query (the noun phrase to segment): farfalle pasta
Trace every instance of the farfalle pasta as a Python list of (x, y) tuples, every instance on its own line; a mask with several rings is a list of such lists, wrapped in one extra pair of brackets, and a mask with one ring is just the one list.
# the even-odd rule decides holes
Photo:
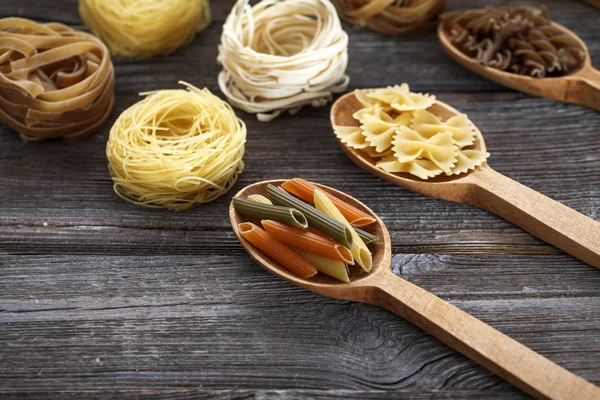
[(344, 18), (357, 27), (367, 26), (371, 29), (392, 35), (404, 35), (425, 33), (435, 28), (437, 24), (437, 16), (446, 8), (446, 0), (334, 0), (336, 7)]
[(458, 175), (474, 169), (485, 162), (489, 154), (473, 148), (475, 137), (473, 126), (465, 114), (459, 114), (444, 121), (428, 110), (436, 102), (433, 95), (410, 92), (409, 85), (403, 85), (371, 90), (358, 90), (354, 92), (356, 98), (363, 107), (352, 115), (357, 122), (356, 126), (334, 126), (334, 131), (339, 140), (347, 146), (361, 151), (369, 157), (375, 160), (375, 164), (384, 171), (392, 173), (408, 173), (423, 179), (427, 179), (442, 175)]
[(466, 55), (484, 65), (508, 72), (536, 77), (557, 76), (565, 75), (580, 67), (585, 57), (585, 52), (577, 41), (552, 24), (549, 13), (545, 8), (520, 7), (515, 9), (495, 8), (488, 8), (446, 13), (441, 16), (443, 27), (449, 35), (452, 43)]

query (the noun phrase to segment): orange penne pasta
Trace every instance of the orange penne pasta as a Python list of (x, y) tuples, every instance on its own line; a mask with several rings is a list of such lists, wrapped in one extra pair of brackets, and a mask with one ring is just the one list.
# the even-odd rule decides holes
[(309, 226), (308, 226), (306, 230), (308, 232), (312, 233), (330, 241), (331, 242), (335, 244), (340, 244), (330, 237), (322, 232), (313, 227)]
[(318, 235), (271, 220), (263, 220), (261, 223), (267, 232), (277, 240), (294, 247), (314, 253), (334, 260), (343, 262), (347, 264), (355, 264), (350, 250), (337, 243)]
[(277, 240), (271, 235), (253, 223), (246, 222), (238, 224), (238, 228), (242, 237), (247, 240), (261, 251), (279, 263), (285, 268), (302, 278), (308, 278), (316, 274), (317, 270), (312, 264), (295, 252)]
[[(336, 207), (352, 225), (363, 226), (376, 222), (376, 219), (364, 212), (350, 205), (329, 193), (323, 192), (329, 197)], [(295, 178), (284, 182), (281, 186), (282, 188), (290, 193), (295, 195), (303, 200), (314, 204), (314, 190), (318, 187), (310, 182), (309, 182), (299, 178)]]

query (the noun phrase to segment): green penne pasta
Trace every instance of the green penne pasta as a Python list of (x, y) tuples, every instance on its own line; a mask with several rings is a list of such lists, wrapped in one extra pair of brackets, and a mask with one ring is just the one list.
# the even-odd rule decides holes
[(239, 214), (253, 220), (259, 220), (268, 219), (280, 222), (297, 228), (305, 229), (309, 226), (306, 218), (303, 213), (294, 208), (278, 206), (266, 204), (251, 200), (244, 199), (239, 197), (234, 197), (232, 201), (235, 209)]
[(343, 262), (334, 260), (311, 252), (293, 247), (290, 246), (290, 248), (311, 263), (318, 271), (328, 275), (344, 282), (349, 283), (350, 281), (348, 268)]
[(375, 242), (379, 239), (378, 236), (374, 235), (359, 228), (355, 227), (354, 226), (355, 231), (364, 242), (365, 244), (369, 244)]
[(306, 218), (309, 225), (335, 240), (345, 247), (352, 249), (353, 241), (350, 230), (342, 223), (331, 218), (325, 214), (319, 211), (314, 207), (298, 199), (282, 189), (269, 184), (267, 187), (267, 194), (269, 198), (274, 204), (282, 206), (292, 207), (302, 212)]

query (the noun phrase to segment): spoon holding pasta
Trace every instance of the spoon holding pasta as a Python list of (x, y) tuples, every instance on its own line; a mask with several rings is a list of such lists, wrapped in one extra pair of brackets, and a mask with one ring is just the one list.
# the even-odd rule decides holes
[[(372, 266), (369, 273), (358, 272), (351, 277), (349, 284), (319, 273), (309, 278), (301, 278), (283, 267), (244, 238), (247, 229), (257, 229), (255, 225), (248, 223), (236, 210), (232, 201), (229, 214), (234, 232), (249, 255), (263, 268), (297, 285), (317, 293), (334, 298), (363, 302), (382, 307), (404, 318), (526, 392), (539, 398), (592, 400), (600, 397), (600, 388), (577, 376), (490, 326), (425, 290), (397, 276), (391, 271), (392, 249), (390, 237), (384, 223), (363, 203), (341, 192), (322, 185), (317, 185), (319, 189), (372, 216), (375, 220), (370, 232), (380, 238), (372, 247)], [(245, 198), (252, 195), (265, 194), (269, 185), (280, 185), (284, 180), (274, 180), (255, 183), (243, 189), (235, 196)]]
[[(441, 46), (450, 57), (464, 67), (486, 78), (513, 89), (533, 95), (561, 101), (584, 105), (600, 112), (600, 72), (592, 65), (590, 53), (584, 41), (572, 31), (561, 25), (550, 21), (546, 9), (536, 9), (523, 8), (514, 10), (491, 9), (469, 10), (442, 15), (442, 21), (438, 26), (437, 33)], [(489, 37), (478, 42), (473, 34), (468, 33), (468, 27), (477, 23), (477, 27), (482, 28), (481, 15), (487, 12), (512, 12), (516, 14), (520, 11), (521, 20), (530, 17), (525, 13), (538, 12), (532, 18), (542, 18), (543, 27), (534, 27), (526, 40), (514, 37), (506, 40), (505, 36), (510, 34), (500, 30), (494, 37), (494, 41), (501, 37), (512, 45), (511, 49), (500, 49), (501, 43), (494, 43)], [(480, 19), (475, 21), (469, 19), (469, 15), (474, 15)], [(511, 25), (510, 29), (517, 30), (521, 28)], [(522, 72), (514, 74), (511, 68)], [(556, 61), (559, 56), (563, 58), (562, 62)], [(497, 52), (492, 56), (493, 52), (487, 50), (492, 49)], [(490, 17), (490, 23), (496, 19)], [(516, 60), (521, 60), (518, 66)]]
[[(438, 176), (425, 180), (407, 173), (389, 173), (377, 166), (377, 160), (363, 151), (350, 147), (337, 138), (345, 154), (356, 164), (371, 173), (394, 184), (425, 195), (460, 203), (464, 203), (485, 209), (511, 222), (547, 242), (596, 268), (600, 268), (600, 223), (505, 176), (495, 171), (485, 161), (473, 170), (458, 175)], [(357, 126), (361, 123), (353, 117), (363, 106), (354, 93), (349, 93), (336, 100), (331, 109), (331, 122), (334, 127), (343, 126)], [(443, 102), (436, 101), (427, 110), (444, 121), (461, 113)], [(472, 148), (485, 152), (486, 146), (482, 133), (473, 125), (474, 141)]]

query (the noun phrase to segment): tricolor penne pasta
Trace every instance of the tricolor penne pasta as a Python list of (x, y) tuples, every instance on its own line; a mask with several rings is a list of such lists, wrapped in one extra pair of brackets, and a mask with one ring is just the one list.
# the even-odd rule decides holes
[(269, 199), (264, 196), (260, 194), (252, 194), (254, 195), (250, 195), (247, 197), (249, 201), (250, 200), (261, 203), (269, 205), (272, 205), (272, 203)]
[(253, 220), (272, 219), (293, 226), (300, 228), (307, 228), (308, 224), (307, 220), (301, 212), (294, 208), (273, 205), (241, 198), (235, 196), (232, 200), (235, 210), (241, 215)]
[[(243, 197), (233, 197), (232, 207), (235, 211), (231, 216), (238, 228), (238, 236), (254, 245), (260, 252), (301, 278), (308, 278), (320, 272), (343, 282), (350, 282), (350, 272), (356, 277), (360, 270), (348, 268), (356, 263), (360, 265), (361, 271), (370, 272), (374, 258), (366, 245), (379, 239), (377, 236), (352, 225), (344, 213), (361, 224), (380, 222), (374, 215), (365, 213), (351, 202), (347, 203), (321, 189), (316, 185), (301, 179), (293, 179), (283, 184), (290, 192), (267, 182), (264, 193), (254, 192)], [(249, 253), (256, 257), (255, 251)]]
[(302, 278), (309, 278), (317, 273), (315, 266), (288, 247), (275, 239), (268, 233), (261, 228), (254, 224), (249, 222), (244, 222), (237, 225), (241, 236), (248, 241), (262, 252), (276, 261), (282, 266)]
[(348, 264), (354, 264), (352, 253), (349, 249), (344, 247), (340, 244), (333, 241), (314, 234), (310, 232), (299, 229), (271, 220), (263, 220), (261, 223), (263, 227), (272, 237), (281, 242), (325, 257)]
[(370, 272), (372, 261), (372, 256), (367, 246), (352, 226), (324, 192), (318, 189), (317, 188), (314, 192), (315, 205), (317, 209), (334, 219), (344, 224), (350, 229), (353, 240), (352, 254), (357, 264), (359, 264), (365, 272)]
[(347, 266), (343, 262), (334, 260), (308, 251), (293, 247), (292, 249), (315, 266), (318, 271), (326, 274), (344, 282), (350, 282), (349, 273)]
[(275, 204), (294, 208), (302, 212), (306, 218), (309, 225), (317, 229), (338, 242), (342, 245), (348, 248), (352, 248), (352, 237), (349, 228), (342, 223), (328, 216), (311, 205), (304, 202), (293, 196), (281, 188), (269, 184), (267, 187), (267, 194), (270, 200)]
[[(363, 226), (376, 222), (376, 219), (360, 210), (348, 204), (342, 200), (329, 193), (323, 192), (327, 195), (337, 208), (352, 225)], [(317, 189), (317, 186), (307, 181), (297, 178), (282, 183), (281, 187), (287, 191), (312, 204), (314, 204), (314, 190)]]

